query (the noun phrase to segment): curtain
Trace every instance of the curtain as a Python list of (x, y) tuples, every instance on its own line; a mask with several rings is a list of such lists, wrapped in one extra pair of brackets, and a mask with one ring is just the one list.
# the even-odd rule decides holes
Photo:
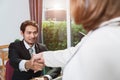
[(41, 33), (42, 27), (42, 0), (29, 0), (30, 16), (31, 20), (33, 20), (37, 22), (39, 26), (39, 31), (38, 42), (42, 42), (42, 33), (41, 35), (42, 31)]

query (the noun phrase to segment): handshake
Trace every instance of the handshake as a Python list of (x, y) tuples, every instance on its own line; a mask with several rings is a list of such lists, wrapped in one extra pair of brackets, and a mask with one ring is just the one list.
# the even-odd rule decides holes
[(33, 69), (31, 70), (35, 70), (33, 71), (36, 72), (42, 70), (45, 66), (43, 57), (42, 53), (37, 53), (39, 54), (34, 54), (31, 59), (26, 61), (25, 66), (26, 70)]

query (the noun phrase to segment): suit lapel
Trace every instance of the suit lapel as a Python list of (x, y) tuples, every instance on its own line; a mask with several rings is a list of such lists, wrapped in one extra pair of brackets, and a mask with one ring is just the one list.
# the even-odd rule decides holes
[(38, 44), (36, 42), (35, 47), (36, 54), (40, 52), (40, 49)]
[(26, 59), (30, 59), (31, 57), (31, 56), (29, 52), (25, 46), (22, 40), (20, 44), (21, 46), (21, 50), (23, 54), (22, 54)]

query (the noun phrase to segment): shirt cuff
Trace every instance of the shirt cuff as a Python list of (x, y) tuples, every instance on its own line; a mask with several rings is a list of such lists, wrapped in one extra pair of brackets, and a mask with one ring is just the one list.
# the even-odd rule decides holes
[(52, 80), (52, 77), (49, 75), (45, 75), (43, 76), (48, 78), (48, 80)]
[(19, 70), (22, 71), (26, 71), (27, 73), (27, 69), (25, 67), (25, 63), (28, 61), (24, 60), (20, 60), (22, 61), (19, 63)]

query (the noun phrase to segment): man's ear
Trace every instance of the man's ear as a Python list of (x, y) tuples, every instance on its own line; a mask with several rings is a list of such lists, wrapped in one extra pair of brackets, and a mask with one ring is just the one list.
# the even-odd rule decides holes
[(23, 32), (21, 30), (20, 32), (23, 37)]

